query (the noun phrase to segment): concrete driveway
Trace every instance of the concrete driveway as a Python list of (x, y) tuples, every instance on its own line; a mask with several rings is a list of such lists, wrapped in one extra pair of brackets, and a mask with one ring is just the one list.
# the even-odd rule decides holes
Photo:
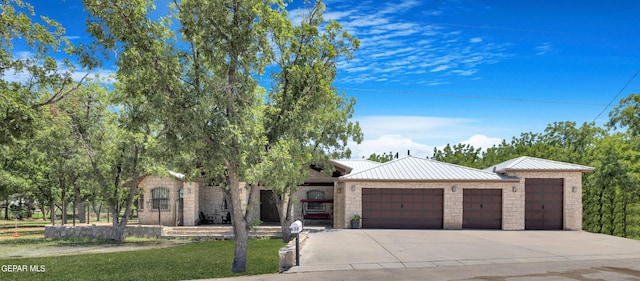
[(300, 261), (301, 265), (290, 269), (287, 273), (342, 270), (403, 268), (421, 268), (451, 266), (549, 262), (560, 261), (566, 262), (623, 259), (640, 259), (640, 241), (578, 231), (498, 231), (456, 230), (357, 230), (345, 229), (311, 233), (303, 245)]

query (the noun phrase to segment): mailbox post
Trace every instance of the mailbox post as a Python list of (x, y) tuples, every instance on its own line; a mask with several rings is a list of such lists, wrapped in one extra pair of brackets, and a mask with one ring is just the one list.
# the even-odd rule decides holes
[(296, 235), (296, 266), (298, 266), (300, 265), (299, 256), (299, 234), (303, 229), (303, 225), (301, 221), (299, 220), (294, 221), (289, 227), (291, 231), (291, 233)]

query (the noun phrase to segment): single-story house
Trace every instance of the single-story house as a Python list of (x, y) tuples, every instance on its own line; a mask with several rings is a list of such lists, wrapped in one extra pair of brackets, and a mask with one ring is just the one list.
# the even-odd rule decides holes
[[(337, 228), (349, 228), (351, 219), (356, 215), (361, 216), (362, 228), (484, 229), (497, 229), (512, 230), (535, 229), (582, 230), (582, 173), (589, 172), (594, 168), (585, 166), (530, 157), (519, 157), (482, 170), (411, 156), (383, 163), (364, 160), (331, 160), (336, 171), (330, 176), (312, 168), (306, 182), (298, 188), (294, 196), (297, 200), (292, 216), (306, 220), (318, 220)], [(221, 187), (207, 185), (202, 182), (183, 182), (179, 174), (175, 173), (172, 177), (146, 176), (140, 182), (139, 222), (143, 224), (190, 225), (205, 222), (223, 223), (229, 210)], [(278, 222), (278, 215), (272, 200), (272, 191), (263, 188), (260, 195), (260, 205), (253, 206), (263, 222)]]

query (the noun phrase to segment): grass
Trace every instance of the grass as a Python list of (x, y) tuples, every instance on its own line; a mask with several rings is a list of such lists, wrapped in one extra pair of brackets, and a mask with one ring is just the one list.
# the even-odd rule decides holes
[(0, 272), (0, 279), (6, 280), (173, 280), (231, 277), (235, 276), (274, 273), (278, 271), (278, 249), (284, 245), (280, 239), (260, 240), (250, 240), (248, 244), (247, 273), (239, 274), (231, 273), (231, 264), (233, 259), (234, 241), (213, 241), (201, 242), (167, 248), (100, 254), (17, 259), (0, 259), (0, 266), (9, 265), (22, 265), (44, 267), (44, 272)]
[[(0, 280), (175, 280), (230, 277), (244, 275), (252, 275), (278, 272), (278, 250), (285, 244), (279, 239), (248, 240), (247, 273), (235, 274), (231, 272), (234, 250), (234, 241), (212, 241), (196, 242), (175, 246), (152, 249), (120, 252), (29, 258), (0, 258)], [(19, 239), (11, 236), (15, 231), (15, 221), (0, 221), (0, 253), (13, 249), (28, 250), (46, 247), (82, 246), (109, 246), (115, 244), (146, 245), (167, 244), (166, 240), (151, 238), (129, 238), (124, 242), (120, 243), (80, 237), (57, 239), (43, 239), (45, 222), (39, 220), (18, 221)], [(26, 265), (29, 270), (32, 265), (45, 272), (8, 272), (7, 266)]]
[[(17, 221), (13, 220), (8, 221), (4, 220), (0, 220), (0, 244), (4, 244), (4, 242), (8, 241), (12, 241), (17, 240), (11, 235), (17, 232), (20, 236), (21, 240), (42, 240), (44, 235), (44, 226), (48, 223), (40, 219), (30, 219), (28, 220)], [(17, 225), (17, 231), (16, 228), (16, 223)]]

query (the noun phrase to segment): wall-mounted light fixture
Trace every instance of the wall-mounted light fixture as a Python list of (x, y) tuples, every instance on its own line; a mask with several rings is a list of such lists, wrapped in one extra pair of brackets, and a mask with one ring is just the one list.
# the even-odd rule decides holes
[(457, 185), (456, 187), (455, 185), (451, 187), (451, 191), (454, 192), (458, 191), (457, 190)]
[(337, 193), (340, 194), (342, 193), (342, 187), (338, 187), (337, 189)]
[(354, 185), (352, 185), (351, 188), (352, 191), (355, 191), (356, 190), (356, 186)]
[(577, 191), (577, 187), (576, 186), (572, 186), (572, 192), (576, 192)]
[(517, 192), (517, 187), (516, 186), (512, 186), (512, 192)]

